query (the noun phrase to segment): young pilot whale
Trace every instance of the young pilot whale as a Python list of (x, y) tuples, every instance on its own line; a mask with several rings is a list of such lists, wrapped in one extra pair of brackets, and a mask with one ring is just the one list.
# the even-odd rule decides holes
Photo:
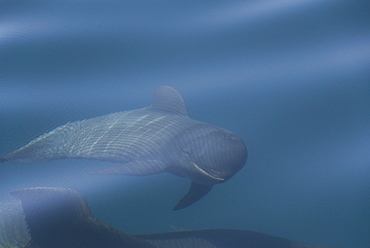
[(28, 144), (13, 152), (0, 158), (0, 161), (21, 162), (28, 162), (67, 158), (77, 158), (94, 159), (113, 162), (120, 165), (92, 172), (96, 174), (137, 175), (148, 175), (163, 172), (168, 172), (175, 175), (188, 178), (192, 180), (191, 186), (188, 192), (173, 209), (175, 210), (184, 208), (197, 201), (209, 192), (214, 184), (222, 183), (228, 180), (245, 165), (247, 158), (247, 150), (242, 139), (227, 130), (220, 127), (193, 120), (188, 117), (186, 105), (181, 95), (173, 88), (166, 86), (155, 88), (153, 105), (145, 108), (109, 114), (94, 118), (68, 123), (57, 128), (33, 140)]
[(5, 224), (0, 226), (0, 246), (6, 248), (103, 248), (220, 248), (326, 248), (322, 246), (311, 245), (253, 231), (225, 229), (212, 229), (150, 234), (130, 235), (105, 224), (92, 214), (84, 197), (74, 190), (61, 188), (28, 188), (14, 191), (10, 193), (21, 201), (21, 206), (16, 214), (12, 210), (13, 216), (5, 215), (8, 209), (0, 209), (0, 223)]

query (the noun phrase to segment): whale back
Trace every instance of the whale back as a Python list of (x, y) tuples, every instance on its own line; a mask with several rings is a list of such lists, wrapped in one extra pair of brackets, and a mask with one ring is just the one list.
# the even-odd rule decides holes
[(161, 160), (167, 158), (172, 152), (171, 145), (174, 138), (184, 130), (189, 129), (197, 122), (188, 118), (185, 103), (181, 95), (175, 90), (169, 87), (164, 86), (156, 88), (153, 104), (149, 107), (136, 110), (113, 113), (102, 116), (79, 121), (71, 122), (61, 126), (33, 140), (28, 144), (21, 148), (5, 156), (0, 158), (0, 161), (7, 161), (17, 163), (40, 161), (67, 158), (77, 158), (96, 159), (106, 161), (124, 163), (138, 159), (143, 160), (153, 158)]
[(155, 246), (119, 231), (101, 222), (93, 216), (83, 196), (71, 189), (38, 187), (13, 191), (11, 194), (21, 200), (26, 222), (31, 236), (31, 241), (27, 247), (54, 248), (100, 248), (104, 247), (115, 248), (155, 248)]
[[(12, 192), (12, 195), (21, 200), (23, 210), (30, 234), (18, 233), (14, 236), (14, 221), (7, 223), (9, 230), (13, 233), (9, 236), (15, 240), (5, 244), (4, 248), (92, 248), (100, 248), (104, 247), (113, 248), (272, 248), (326, 248), (322, 246), (306, 244), (258, 232), (242, 230), (222, 229), (217, 229), (182, 231), (166, 233), (143, 234), (137, 235), (129, 235), (107, 225), (94, 217), (89, 208), (84, 197), (74, 190), (61, 188), (30, 188), (28, 189), (23, 189)], [(26, 240), (30, 243), (24, 246)], [(12, 243), (12, 247), (7, 245)], [(0, 210), (0, 218), (2, 213)]]

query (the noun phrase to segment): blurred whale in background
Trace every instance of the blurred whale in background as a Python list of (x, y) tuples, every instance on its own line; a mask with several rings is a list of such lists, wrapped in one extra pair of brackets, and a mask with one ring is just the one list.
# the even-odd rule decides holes
[(92, 172), (93, 174), (140, 175), (148, 175), (166, 171), (175, 175), (190, 178), (192, 182), (189, 191), (174, 208), (175, 210), (187, 207), (197, 201), (210, 191), (214, 184), (225, 182), (243, 167), (247, 159), (247, 150), (242, 140), (231, 132), (222, 128), (205, 123), (193, 120), (188, 117), (186, 105), (181, 95), (173, 88), (166, 86), (155, 88), (153, 104), (148, 107), (136, 110), (114, 113), (94, 118), (68, 123), (57, 128), (35, 139), (23, 147), (11, 153), (0, 158), (0, 161), (23, 162), (28, 162), (67, 158), (76, 158), (95, 159), (117, 163), (121, 165)]
[[(13, 191), (12, 195), (21, 200), (18, 215), (13, 214), (12, 220), (10, 220), (6, 210), (0, 208), (0, 224), (0, 241), (1, 247), (6, 248), (10, 247), (17, 248), (99, 248), (103, 247), (116, 248), (324, 248), (324, 246), (311, 245), (252, 231), (223, 229), (213, 229), (137, 235), (128, 235), (103, 223), (92, 214), (84, 197), (74, 190), (61, 188), (32, 188)], [(9, 220), (4, 222), (4, 218)]]

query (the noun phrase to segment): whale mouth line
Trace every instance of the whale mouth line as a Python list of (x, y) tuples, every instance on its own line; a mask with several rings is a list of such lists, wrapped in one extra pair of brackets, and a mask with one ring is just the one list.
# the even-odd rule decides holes
[(218, 181), (224, 181), (225, 179), (220, 177), (216, 177), (212, 175), (198, 166), (196, 163), (192, 162), (191, 162), (197, 170), (203, 174), (203, 175), (207, 175), (206, 176)]

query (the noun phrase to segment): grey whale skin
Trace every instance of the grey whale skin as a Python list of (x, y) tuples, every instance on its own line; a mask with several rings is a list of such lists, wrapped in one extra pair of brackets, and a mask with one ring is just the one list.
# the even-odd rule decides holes
[[(128, 235), (103, 223), (92, 214), (83, 196), (74, 190), (61, 188), (31, 188), (12, 191), (12, 195), (21, 200), (25, 221), (12, 221), (9, 225), (11, 239), (8, 246), (4, 243), (5, 247), (20, 248), (323, 248), (328, 247), (307, 244), (252, 231), (224, 229), (213, 229), (150, 234)], [(19, 228), (19, 224), (28, 226), (29, 235), (24, 239), (25, 234), (16, 232), (24, 228)], [(0, 234), (5, 232), (0, 230)]]
[(67, 123), (33, 140), (28, 144), (15, 151), (0, 158), (1, 162), (8, 161), (17, 163), (69, 158), (76, 158), (95, 159), (117, 163), (121, 165), (92, 172), (96, 174), (137, 175), (148, 175), (166, 171), (175, 175), (190, 178), (192, 182), (188, 192), (173, 209), (175, 210), (184, 208), (197, 201), (210, 191), (213, 185), (227, 181), (245, 165), (247, 158), (247, 150), (243, 142), (239, 137), (224, 129), (213, 125), (193, 120), (188, 117), (186, 105), (181, 95), (173, 88), (166, 86), (155, 88), (153, 105), (145, 108), (109, 114), (94, 118)]

